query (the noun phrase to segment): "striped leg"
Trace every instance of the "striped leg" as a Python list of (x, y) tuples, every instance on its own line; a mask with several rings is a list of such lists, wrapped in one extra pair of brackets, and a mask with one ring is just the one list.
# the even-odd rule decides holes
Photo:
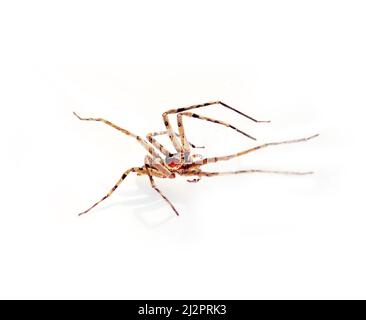
[(186, 136), (183, 123), (182, 114), (178, 114), (177, 117), (177, 122), (180, 140), (181, 140), (182, 149), (180, 157), (182, 163), (189, 162), (190, 155), (191, 151), (190, 146), (186, 137)]
[(182, 148), (176, 135), (171, 126), (171, 124), (169, 120), (168, 115), (167, 113), (163, 113), (162, 117), (163, 117), (164, 124), (167, 129), (168, 135), (177, 153), (181, 154), (182, 152)]
[(188, 111), (190, 110), (204, 107), (217, 104), (229, 109), (253, 121), (259, 123), (267, 123), (271, 121), (260, 121), (255, 119), (250, 116), (245, 114), (238, 110), (226, 104), (221, 101), (211, 101), (213, 102), (209, 102), (202, 104), (195, 105), (183, 108), (173, 109), (169, 110), (163, 114), (170, 114), (179, 113), (184, 111)]
[(109, 121), (102, 118), (83, 118), (78, 115), (74, 112), (73, 114), (79, 119), (85, 121), (95, 121), (104, 123), (114, 128), (123, 133), (136, 139), (153, 157), (161, 159), (159, 155), (154, 149), (151, 145), (150, 145), (141, 137), (134, 134), (116, 125)]
[(251, 170), (241, 170), (237, 171), (219, 172), (205, 172), (201, 171), (194, 174), (200, 177), (211, 177), (216, 176), (231, 175), (247, 173), (269, 173), (274, 174), (295, 175), (306, 175), (313, 174), (313, 172), (305, 172), (287, 171), (283, 171), (263, 170), (258, 170), (255, 169)]
[(150, 181), (152, 188), (157, 191), (160, 195), (170, 206), (173, 210), (178, 217), (180, 215), (174, 206), (170, 201), (161, 191), (156, 185), (152, 175), (152, 170), (153, 170), (148, 163), (146, 164), (145, 165), (146, 171)]
[(151, 158), (151, 156), (147, 155), (145, 158), (145, 164), (149, 165), (150, 171), (154, 173), (153, 176), (155, 176), (161, 178), (168, 178), (172, 175), (170, 171), (168, 169), (163, 162), (156, 159)]
[(128, 175), (129, 173), (134, 172), (141, 172), (144, 170), (141, 168), (135, 167), (126, 171), (117, 182), (109, 192), (100, 200), (93, 205), (88, 209), (78, 215), (80, 216), (87, 213), (95, 207), (100, 203), (106, 199), (111, 196), (111, 195), (118, 187)]
[[(181, 128), (183, 131), (182, 116), (185, 116), (194, 118), (210, 122), (222, 125), (230, 128), (244, 135), (253, 140), (257, 140), (255, 138), (244, 132), (233, 126), (232, 125), (225, 122), (214, 119), (196, 114), (194, 113), (187, 112), (183, 112), (178, 114), (178, 127), (180, 122), (181, 123), (181, 127), (178, 128)], [(183, 140), (181, 132), (180, 135)]]
[[(158, 132), (150, 133), (146, 136), (147, 140), (165, 155), (165, 156), (170, 157), (174, 155), (155, 139), (154, 138), (154, 137), (162, 135), (167, 135), (168, 133), (168, 131), (162, 131)], [(197, 146), (192, 143), (188, 142), (191, 147), (194, 148), (205, 148), (201, 146)], [(179, 137), (178, 133), (174, 133), (176, 137)]]
[[(173, 114), (182, 112), (190, 110), (204, 107), (217, 104), (229, 109), (253, 121), (258, 123), (265, 122), (271, 122), (269, 121), (260, 121), (253, 118), (226, 104), (221, 101), (214, 101), (206, 103), (195, 105), (183, 108), (173, 109), (167, 111), (163, 113), (163, 117), (164, 123), (168, 131), (170, 140), (171, 140), (177, 152), (181, 154), (185, 152), (182, 149), (182, 147), (177, 137), (175, 136), (171, 126), (171, 124), (168, 117), (169, 114)], [(181, 140), (182, 144), (183, 146), (183, 142)], [(249, 136), (250, 138), (255, 139), (253, 138)]]
[(319, 134), (318, 134), (305, 138), (293, 140), (278, 142), (268, 143), (261, 145), (255, 147), (238, 153), (226, 156), (217, 157), (211, 158), (206, 158), (202, 160), (197, 161), (193, 164), (207, 165), (206, 164), (219, 162), (220, 161), (226, 161), (234, 158), (239, 157), (258, 150), (271, 146), (294, 143), (305, 142), (309, 140), (313, 139), (319, 136)]

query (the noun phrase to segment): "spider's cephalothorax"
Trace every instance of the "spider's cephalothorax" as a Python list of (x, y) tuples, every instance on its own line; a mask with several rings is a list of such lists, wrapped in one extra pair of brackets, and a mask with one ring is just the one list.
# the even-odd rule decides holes
[(179, 156), (178, 155), (174, 155), (172, 156), (166, 157), (165, 162), (166, 165), (172, 170), (176, 170), (180, 168), (184, 163), (185, 162), (181, 162), (181, 160)]
[(184, 152), (184, 154), (183, 155), (176, 153), (177, 154), (172, 154), (166, 157), (165, 160), (165, 164), (172, 170), (177, 170), (186, 165), (189, 164), (193, 163), (193, 160), (196, 155), (191, 156), (190, 152)]
[[(313, 172), (297, 172), (281, 171), (259, 170), (244, 170), (224, 172), (210, 172), (202, 171), (201, 166), (222, 161), (226, 161), (255, 151), (270, 146), (307, 141), (318, 136), (317, 134), (309, 137), (295, 140), (267, 143), (230, 155), (217, 157), (205, 158), (197, 154), (192, 154), (191, 149), (198, 148), (187, 140), (183, 122), (183, 116), (202, 120), (225, 126), (234, 130), (253, 140), (257, 139), (228, 123), (193, 113), (187, 111), (204, 107), (216, 104), (231, 110), (252, 121), (257, 123), (270, 121), (259, 121), (220, 101), (214, 101), (206, 103), (182, 108), (168, 110), (163, 113), (163, 119), (166, 130), (147, 134), (145, 139), (102, 118), (82, 118), (75, 113), (73, 114), (81, 120), (102, 122), (118, 130), (123, 133), (136, 139), (146, 150), (148, 154), (145, 158), (145, 164), (140, 167), (133, 167), (124, 172), (120, 178), (110, 191), (100, 200), (88, 209), (80, 214), (81, 215), (88, 212), (111, 195), (131, 172), (137, 173), (137, 175), (147, 175), (153, 188), (167, 201), (176, 214), (179, 215), (176, 209), (161, 191), (156, 186), (154, 178), (166, 178), (173, 179), (178, 175), (190, 177), (198, 177), (187, 181), (193, 183), (198, 182), (203, 177), (209, 177), (230, 174), (252, 173), (254, 172), (299, 175), (311, 174)], [(161, 135), (168, 135), (171, 142), (177, 153), (172, 154), (161, 144), (154, 137)], [(173, 131), (169, 118), (173, 114), (177, 114), (178, 133)]]

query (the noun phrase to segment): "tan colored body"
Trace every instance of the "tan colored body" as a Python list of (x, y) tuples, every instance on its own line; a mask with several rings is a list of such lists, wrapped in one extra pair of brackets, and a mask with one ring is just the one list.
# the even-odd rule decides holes
[[(304, 175), (313, 173), (311, 172), (295, 172), (263, 170), (244, 170), (224, 172), (208, 172), (202, 171), (201, 167), (210, 163), (215, 163), (221, 161), (226, 161), (271, 146), (293, 143), (304, 142), (319, 136), (314, 135), (307, 138), (278, 142), (268, 143), (230, 155), (210, 158), (203, 158), (199, 155), (193, 154), (191, 148), (198, 148), (187, 140), (183, 122), (183, 116), (189, 117), (211, 122), (225, 126), (234, 130), (242, 134), (251, 139), (256, 140), (252, 136), (227, 123), (217, 120), (192, 113), (186, 111), (216, 104), (229, 109), (255, 122), (270, 122), (268, 121), (259, 121), (235, 109), (220, 101), (215, 101), (197, 105), (184, 108), (172, 109), (163, 113), (164, 124), (167, 130), (148, 134), (145, 141), (142, 137), (134, 134), (129, 131), (118, 126), (109, 121), (102, 118), (82, 118), (75, 113), (73, 114), (81, 120), (102, 122), (125, 134), (134, 138), (147, 150), (148, 154), (145, 158), (145, 164), (140, 167), (135, 167), (130, 169), (125, 172), (109, 192), (100, 200), (88, 209), (80, 214), (81, 215), (88, 212), (111, 195), (132, 171), (138, 175), (144, 175), (148, 176), (152, 187), (167, 201), (176, 214), (180, 215), (173, 205), (157, 187), (153, 178), (165, 178), (174, 179), (177, 175), (197, 178), (187, 182), (197, 182), (203, 177), (208, 177), (231, 174), (256, 173), (268, 173), (298, 175)], [(176, 151), (172, 153), (153, 138), (160, 135), (168, 135)], [(177, 114), (178, 134), (173, 131), (169, 118), (170, 114)], [(195, 160), (198, 156), (199, 160)]]

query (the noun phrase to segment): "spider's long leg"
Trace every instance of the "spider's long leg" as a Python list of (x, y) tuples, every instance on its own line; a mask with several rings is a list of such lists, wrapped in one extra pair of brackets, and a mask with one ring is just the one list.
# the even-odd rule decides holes
[[(167, 135), (168, 133), (168, 131), (162, 131), (158, 132), (150, 133), (146, 136), (147, 140), (159, 150), (166, 156), (169, 157), (174, 155), (168, 150), (154, 138), (154, 137), (162, 135)], [(205, 148), (203, 147), (197, 146), (192, 143), (188, 142), (191, 147), (194, 148)], [(176, 137), (179, 137), (178, 133), (174, 133)]]
[(79, 214), (79, 216), (87, 213), (95, 207), (100, 203), (106, 199), (111, 196), (111, 195), (118, 187), (128, 175), (129, 173), (134, 172), (143, 172), (143, 169), (141, 168), (135, 167), (126, 171), (117, 182), (113, 187), (104, 197), (89, 208), (83, 212)]
[(194, 164), (206, 165), (206, 164), (219, 162), (220, 161), (224, 161), (228, 160), (245, 155), (252, 152), (271, 146), (294, 143), (305, 142), (311, 139), (315, 138), (319, 136), (319, 134), (317, 134), (312, 136), (300, 139), (284, 141), (280, 142), (275, 142), (263, 144), (250, 149), (248, 149), (238, 153), (226, 156), (207, 158), (200, 160), (196, 161)]
[(165, 131), (160, 132), (150, 133), (149, 133), (146, 137), (149, 142), (153, 145), (163, 154), (167, 157), (174, 155), (168, 150), (154, 138), (155, 136), (167, 134), (169, 132)]
[(109, 121), (102, 118), (85, 118), (81, 117), (74, 112), (73, 114), (79, 119), (85, 121), (95, 121), (104, 123), (123, 133), (136, 139), (151, 155), (157, 158), (161, 159), (159, 155), (154, 149), (151, 145), (150, 145), (141, 137), (132, 133), (131, 132), (120, 127), (116, 125)]
[(152, 175), (151, 173), (151, 169), (149, 165), (150, 164), (146, 164), (145, 166), (147, 174), (149, 178), (152, 188), (157, 191), (160, 195), (170, 206), (178, 217), (180, 215), (174, 206), (170, 201), (161, 191), (156, 185)]
[(180, 140), (181, 140), (182, 150), (180, 156), (181, 162), (183, 163), (187, 161), (189, 160), (187, 158), (186, 160), (186, 155), (189, 156), (191, 152), (190, 146), (186, 137), (186, 136), (183, 123), (182, 114), (178, 114), (177, 117), (177, 122)]
[(266, 170), (262, 170), (253, 169), (249, 170), (240, 170), (236, 171), (220, 172), (203, 172), (203, 171), (195, 173), (194, 175), (201, 177), (211, 177), (216, 176), (231, 175), (249, 173), (269, 173), (274, 174), (295, 175), (306, 175), (313, 174), (313, 172), (306, 172), (288, 171), (284, 171)]
[(164, 124), (167, 129), (168, 135), (177, 153), (181, 154), (183, 149), (182, 148), (180, 144), (179, 140), (172, 128), (169, 118), (167, 113), (163, 113), (162, 117), (163, 117)]
[[(180, 122), (182, 125), (182, 116), (185, 116), (194, 118), (210, 122), (222, 125), (230, 128), (244, 135), (253, 140), (257, 140), (255, 138), (244, 132), (240, 130), (232, 125), (222, 121), (214, 119), (204, 116), (199, 115), (194, 113), (188, 112), (182, 112), (177, 115), (178, 119), (178, 127)], [(180, 126), (179, 129), (184, 130), (183, 127), (183, 125)], [(180, 134), (181, 136), (182, 141), (183, 139), (182, 134)]]
[(263, 121), (257, 120), (250, 116), (246, 114), (245, 114), (238, 110), (228, 105), (221, 101), (212, 101), (202, 104), (194, 105), (187, 107), (175, 109), (168, 110), (165, 114), (170, 114), (179, 113), (184, 111), (188, 111), (190, 110), (204, 107), (217, 104), (229, 109), (253, 121), (259, 123), (265, 122), (266, 123), (271, 121)]
[[(258, 123), (265, 122), (271, 122), (269, 121), (263, 121), (257, 120), (250, 116), (228, 105), (221, 101), (213, 101), (202, 104), (200, 104), (182, 108), (172, 109), (169, 110), (163, 113), (163, 117), (164, 123), (168, 131), (170, 140), (171, 140), (177, 152), (181, 154), (184, 152), (180, 143), (179, 142), (178, 138), (175, 136), (171, 126), (171, 124), (169, 120), (169, 114), (181, 113), (182, 112), (190, 110), (204, 107), (217, 104), (229, 109), (253, 121)], [(255, 140), (254, 138), (248, 135), (251, 138)], [(236, 130), (238, 129), (234, 128), (232, 128)], [(242, 133), (246, 135), (245, 133), (241, 132)], [(216, 122), (219, 123), (221, 122)]]

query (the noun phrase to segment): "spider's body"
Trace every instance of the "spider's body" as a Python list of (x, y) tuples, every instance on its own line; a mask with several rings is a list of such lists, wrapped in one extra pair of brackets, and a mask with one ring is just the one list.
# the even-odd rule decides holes
[[(180, 168), (185, 164), (183, 163), (182, 163), (180, 158), (178, 154), (176, 154), (170, 157), (166, 157), (165, 162), (166, 165), (171, 169), (176, 169)], [(188, 157), (185, 156), (185, 161)]]
[[(221, 121), (196, 114), (186, 111), (216, 104), (229, 109), (255, 122), (270, 122), (268, 121), (259, 121), (235, 109), (220, 101), (215, 101), (183, 108), (173, 109), (163, 113), (163, 119), (166, 130), (148, 134), (146, 140), (139, 136), (134, 134), (129, 131), (118, 126), (109, 121), (102, 118), (82, 118), (75, 113), (73, 114), (81, 120), (102, 122), (116, 129), (125, 134), (134, 138), (147, 150), (148, 154), (145, 158), (144, 166), (131, 168), (125, 172), (109, 192), (103, 198), (88, 209), (80, 214), (84, 214), (88, 212), (111, 195), (128, 175), (133, 172), (139, 175), (144, 175), (148, 176), (152, 187), (167, 201), (177, 215), (179, 214), (172, 204), (156, 186), (154, 178), (163, 178), (174, 179), (177, 175), (191, 177), (198, 177), (187, 181), (193, 183), (200, 181), (201, 177), (209, 177), (230, 174), (237, 174), (258, 172), (265, 173), (291, 174), (296, 175), (310, 174), (313, 172), (295, 172), (279, 171), (257, 170), (245, 170), (225, 172), (207, 172), (202, 170), (201, 167), (210, 163), (214, 163), (229, 160), (269, 146), (307, 141), (319, 135), (315, 135), (307, 138), (278, 142), (267, 143), (241, 152), (226, 156), (207, 158), (203, 158), (201, 155), (192, 153), (192, 149), (198, 148), (187, 140), (183, 122), (183, 116), (202, 120), (225, 126), (234, 130), (253, 140), (257, 140), (250, 135), (227, 123)], [(172, 153), (168, 150), (154, 138), (160, 135), (168, 135), (171, 142), (174, 147), (176, 152)], [(169, 117), (172, 113), (177, 115), (178, 134), (173, 131)]]

